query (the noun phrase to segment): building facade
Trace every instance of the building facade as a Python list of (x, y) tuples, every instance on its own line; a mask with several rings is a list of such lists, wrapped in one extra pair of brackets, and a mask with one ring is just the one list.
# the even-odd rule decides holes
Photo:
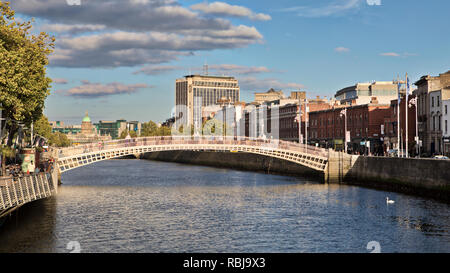
[(94, 124), (100, 136), (111, 136), (112, 139), (118, 139), (124, 131), (128, 130), (131, 131), (135, 131), (138, 136), (140, 135), (141, 131), (141, 123), (137, 121), (127, 121), (123, 119), (119, 120), (113, 121), (108, 121), (100, 120), (98, 123)]
[(58, 132), (65, 134), (74, 134), (81, 133), (81, 125), (65, 125), (64, 122), (60, 121), (49, 121), (50, 124), (52, 128), (52, 131), (53, 133)]
[(72, 142), (73, 145), (85, 144), (90, 143), (101, 141), (107, 141), (112, 139), (110, 135), (100, 135), (97, 130), (97, 129), (92, 123), (87, 111), (80, 125), (64, 126), (63, 122), (49, 122), (52, 126), (52, 132), (60, 132), (66, 134), (68, 139)]
[[(361, 154), (384, 155), (383, 142), (381, 134), (383, 122), (385, 118), (389, 117), (390, 104), (380, 104), (376, 98), (372, 98), (370, 104), (348, 106), (336, 104), (330, 109), (326, 110), (310, 112), (310, 144), (315, 144), (320, 147), (331, 148), (338, 150), (344, 150), (345, 134), (345, 117), (347, 120), (347, 129), (350, 133), (350, 141), (347, 145), (349, 153)], [(344, 109), (346, 109), (346, 115), (341, 114)]]
[(442, 101), (442, 109), (443, 129), (443, 154), (450, 157), (450, 127), (449, 129), (450, 123), (450, 114), (449, 109), (450, 111), (450, 99), (446, 99)]
[(441, 154), (443, 151), (443, 144), (442, 137), (443, 139), (442, 129), (442, 92), (443, 91), (439, 90), (429, 92), (430, 109), (429, 130), (429, 135), (428, 135), (430, 142), (430, 154)]
[(218, 100), (228, 100), (232, 105), (240, 100), (240, 90), (238, 80), (233, 77), (226, 77), (202, 75), (190, 75), (176, 80), (175, 104), (176, 108), (175, 112), (176, 123), (201, 126), (202, 116), (202, 107), (218, 104)]
[(255, 98), (254, 102), (258, 104), (261, 104), (267, 102), (278, 100), (286, 98), (282, 90), (278, 91), (277, 91), (272, 88), (266, 92), (255, 93)]
[(444, 140), (444, 135), (440, 129), (439, 131), (439, 121), (441, 124), (441, 130), (442, 128), (443, 117), (442, 113), (443, 111), (442, 106), (445, 100), (450, 99), (450, 71), (449, 71), (438, 76), (422, 76), (420, 80), (415, 83), (417, 87), (416, 91), (418, 107), (418, 127), (420, 141), (422, 142), (421, 153), (427, 155), (440, 154), (445, 150), (443, 146)]
[[(398, 97), (397, 84), (393, 81), (377, 81), (379, 82), (367, 83), (357, 83), (356, 85), (344, 88), (336, 92), (335, 99), (343, 105), (361, 105), (370, 103), (372, 97), (376, 97), (380, 104), (390, 104), (390, 101)], [(399, 92), (404, 94), (404, 89)]]
[[(398, 151), (401, 149), (403, 154), (406, 150), (406, 135), (408, 135), (408, 152), (411, 157), (417, 155), (417, 145), (415, 140), (416, 136), (416, 106), (411, 103), (415, 98), (415, 95), (413, 95), (408, 97), (408, 102), (407, 106), (405, 97), (402, 98), (400, 103), (400, 109), (398, 104), (398, 99), (392, 100), (390, 106), (390, 116), (387, 118), (385, 118), (383, 131), (382, 135), (384, 139), (384, 150), (387, 152), (394, 149)], [(406, 109), (408, 109), (408, 134), (406, 134)], [(400, 125), (398, 127), (398, 117), (400, 117)], [(398, 141), (399, 132), (400, 134), (400, 138), (401, 142)], [(400, 110), (400, 115), (398, 116), (398, 110), (399, 108)], [(400, 133), (398, 130), (400, 126), (400, 128)]]

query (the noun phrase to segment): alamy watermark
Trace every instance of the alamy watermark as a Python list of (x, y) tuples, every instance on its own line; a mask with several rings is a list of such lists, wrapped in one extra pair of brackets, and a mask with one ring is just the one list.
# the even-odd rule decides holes
[(66, 0), (67, 5), (73, 6), (76, 5), (78, 6), (81, 5), (81, 0)]
[(370, 254), (371, 253), (381, 253), (381, 246), (379, 242), (375, 241), (371, 241), (367, 244), (366, 248), (367, 250), (371, 250)]
[(79, 242), (77, 241), (69, 241), (71, 242), (67, 243), (66, 249), (69, 250), (71, 250), (70, 253), (81, 253), (81, 246)]

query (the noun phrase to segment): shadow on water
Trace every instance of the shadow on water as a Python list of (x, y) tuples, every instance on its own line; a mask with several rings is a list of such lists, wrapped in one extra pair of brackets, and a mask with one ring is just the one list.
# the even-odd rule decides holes
[(13, 212), (10, 216), (6, 216), (6, 220), (0, 229), (0, 253), (17, 252), (26, 252), (30, 253), (37, 252), (51, 252), (55, 247), (55, 235), (54, 231), (56, 222), (56, 204), (54, 196), (50, 198), (36, 201), (26, 204), (17, 210)]

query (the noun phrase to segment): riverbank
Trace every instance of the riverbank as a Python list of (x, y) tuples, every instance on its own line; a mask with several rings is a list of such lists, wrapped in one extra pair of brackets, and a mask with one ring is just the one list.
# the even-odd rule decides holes
[(140, 156), (141, 159), (153, 160), (167, 162), (172, 162), (196, 165), (200, 165), (214, 167), (240, 170), (258, 172), (263, 172), (267, 174), (273, 174), (293, 176), (299, 176), (316, 179), (323, 182), (324, 177), (323, 173), (288, 161), (261, 155), (246, 153), (216, 152), (172, 151), (166, 151), (164, 152), (159, 152), (147, 153)]
[[(402, 193), (434, 199), (450, 204), (450, 161), (434, 160), (424, 160), (395, 158), (359, 157), (341, 182), (342, 184), (353, 185), (382, 190)], [(285, 175), (306, 177), (315, 179), (319, 181), (324, 181), (324, 173), (304, 167), (295, 163), (256, 154), (221, 152), (166, 151), (168, 152), (161, 152), (147, 153), (140, 156), (141, 159), (218, 167)]]
[(450, 203), (450, 160), (423, 159), (409, 158), (375, 157), (359, 157), (356, 161), (346, 175), (343, 181), (347, 184), (381, 189), (389, 191), (393, 191), (433, 198)]

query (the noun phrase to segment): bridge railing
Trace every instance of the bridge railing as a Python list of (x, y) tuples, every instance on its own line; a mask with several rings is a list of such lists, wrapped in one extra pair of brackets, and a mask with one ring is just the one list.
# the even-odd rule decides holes
[(56, 149), (52, 151), (54, 157), (60, 158), (89, 153), (110, 150), (119, 148), (123, 148), (141, 146), (166, 145), (196, 145), (200, 144), (207, 145), (223, 145), (242, 146), (265, 147), (268, 149), (279, 149), (325, 157), (327, 157), (328, 152), (326, 149), (320, 148), (314, 146), (279, 140), (258, 138), (242, 137), (202, 136), (156, 136), (154, 137), (144, 137), (127, 139), (123, 139), (104, 142), (99, 142), (65, 148)]

